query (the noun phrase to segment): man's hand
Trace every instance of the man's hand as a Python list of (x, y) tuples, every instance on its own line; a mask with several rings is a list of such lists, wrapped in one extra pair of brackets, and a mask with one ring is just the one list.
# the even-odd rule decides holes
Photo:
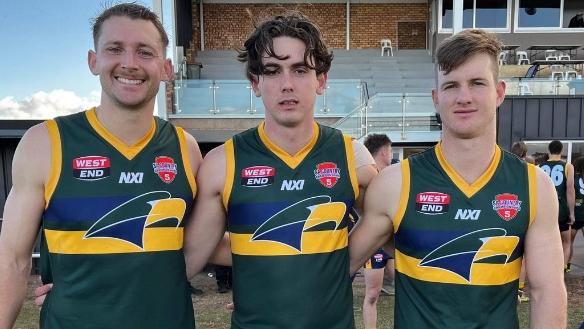
[(54, 284), (50, 283), (37, 287), (34, 292), (35, 296), (35, 304), (41, 308), (47, 295), (52, 289), (53, 285)]

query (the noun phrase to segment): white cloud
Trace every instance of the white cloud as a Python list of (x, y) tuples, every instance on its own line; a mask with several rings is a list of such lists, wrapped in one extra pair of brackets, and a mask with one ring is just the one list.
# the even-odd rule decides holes
[(46, 119), (61, 115), (71, 114), (85, 110), (99, 104), (100, 93), (96, 91), (92, 92), (88, 97), (82, 97), (75, 94), (75, 92), (59, 89), (48, 92), (40, 91), (22, 100), (16, 100), (11, 96), (0, 99), (0, 119)]

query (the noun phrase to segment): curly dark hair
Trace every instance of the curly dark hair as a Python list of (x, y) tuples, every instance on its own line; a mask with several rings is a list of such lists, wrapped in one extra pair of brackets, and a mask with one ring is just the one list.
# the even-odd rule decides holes
[(284, 61), (287, 57), (276, 54), (273, 47), (273, 39), (278, 37), (285, 36), (302, 40), (306, 47), (304, 58), (306, 64), (310, 69), (314, 69), (318, 75), (329, 71), (333, 57), (333, 55), (328, 49), (323, 39), (319, 27), (307, 17), (298, 11), (288, 11), (283, 14), (276, 16), (256, 26), (254, 30), (245, 42), (243, 48), (238, 50), (238, 60), (246, 65), (246, 72), (247, 78), (251, 81), (255, 81), (257, 76), (264, 74), (265, 67), (262, 62), (262, 56), (265, 54), (270, 57), (276, 58)]
[(373, 156), (383, 147), (387, 146), (392, 144), (392, 142), (388, 136), (384, 134), (370, 134), (365, 138), (364, 143), (365, 146)]
[(131, 19), (139, 19), (149, 21), (152, 23), (159, 32), (164, 51), (166, 54), (166, 49), (169, 43), (169, 38), (158, 16), (147, 7), (134, 3), (121, 3), (105, 9), (100, 15), (93, 20), (92, 28), (94, 44), (95, 48), (97, 48), (97, 41), (98, 41), (103, 23), (108, 19), (115, 16), (122, 17), (127, 17)]

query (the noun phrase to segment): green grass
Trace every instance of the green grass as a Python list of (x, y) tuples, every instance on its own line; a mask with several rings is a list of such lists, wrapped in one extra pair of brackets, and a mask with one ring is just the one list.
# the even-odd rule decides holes
[[(196, 316), (197, 329), (220, 329), (229, 328), (230, 320), (230, 312), (225, 307), (231, 300), (231, 293), (219, 294), (215, 292), (216, 287), (213, 279), (200, 274), (195, 281), (195, 286), (203, 290), (203, 295), (194, 297), (194, 304)], [(568, 328), (578, 328), (584, 320), (584, 278), (568, 276), (566, 282), (568, 289)], [(34, 329), (38, 327), (39, 308), (35, 306), (30, 296), (22, 309), (14, 328), (19, 329)], [(393, 314), (394, 296), (381, 295), (378, 304), (378, 329), (388, 329), (393, 328)], [(356, 325), (356, 329), (363, 329), (362, 308), (364, 289), (362, 281), (357, 280), (353, 286), (354, 296), (354, 308)], [(523, 303), (518, 306), (520, 328), (528, 329), (529, 303)], [(30, 285), (34, 287), (34, 280)]]

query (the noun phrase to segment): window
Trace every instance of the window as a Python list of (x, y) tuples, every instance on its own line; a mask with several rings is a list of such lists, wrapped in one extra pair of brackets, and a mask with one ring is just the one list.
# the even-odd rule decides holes
[(549, 27), (560, 27), (561, 11), (561, 0), (519, 0), (518, 17), (518, 28), (524, 28)]
[[(480, 28), (494, 30), (503, 30), (508, 29), (510, 17), (509, 12), (510, 5), (508, 0), (463, 0), (463, 24), (463, 28)], [(441, 29), (452, 29), (453, 25), (453, 0), (443, 0), (441, 3)]]

